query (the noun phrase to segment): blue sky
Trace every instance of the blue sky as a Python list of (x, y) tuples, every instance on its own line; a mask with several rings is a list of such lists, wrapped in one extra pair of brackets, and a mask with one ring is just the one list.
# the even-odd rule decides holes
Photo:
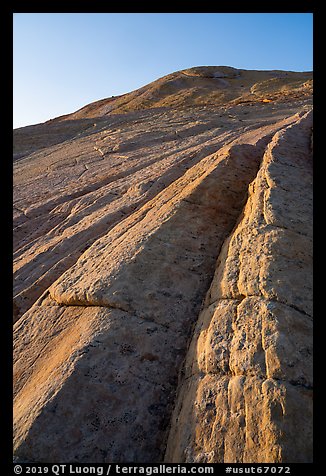
[(114, 13), (15, 13), (13, 20), (14, 31), (13, 46), (13, 112), (15, 128), (42, 122), (60, 115), (72, 112), (93, 101), (132, 91), (160, 77), (178, 70), (200, 65), (224, 65), (247, 69), (276, 69), (298, 71), (312, 71), (312, 29), (313, 15), (309, 13)]

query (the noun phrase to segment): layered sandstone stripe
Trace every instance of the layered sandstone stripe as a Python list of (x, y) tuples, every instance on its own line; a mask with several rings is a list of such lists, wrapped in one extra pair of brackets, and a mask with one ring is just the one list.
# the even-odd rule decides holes
[(169, 462), (312, 462), (312, 177), (311, 136), (312, 118), (309, 114), (276, 134), (266, 149), (260, 170), (249, 188), (249, 198), (237, 225), (223, 245), (217, 264), (216, 271), (190, 345), (169, 436), (165, 460)]

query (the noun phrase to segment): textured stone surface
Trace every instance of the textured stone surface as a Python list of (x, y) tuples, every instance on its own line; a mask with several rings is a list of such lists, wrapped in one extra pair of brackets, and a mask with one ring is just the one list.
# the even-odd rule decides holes
[[(30, 350), (27, 363), (24, 350), (20, 346), (25, 333), (18, 328), (20, 336), (17, 351), (20, 356), (15, 365), (15, 374), (18, 380), (18, 394), (15, 404), (16, 439), (19, 444), (18, 454), (28, 458), (43, 461), (74, 461), (78, 462), (125, 461), (149, 461), (158, 459), (162, 451), (160, 435), (168, 425), (167, 415), (171, 412), (171, 392), (174, 388), (185, 342), (184, 335), (119, 310), (111, 310), (101, 307), (72, 307), (42, 306), (36, 311), (31, 311), (25, 320), (30, 329), (28, 335)], [(42, 346), (42, 359), (36, 354)]]
[[(250, 72), (223, 67), (206, 67), (177, 72), (128, 95), (94, 103), (73, 114), (42, 124), (17, 130), (14, 151), (14, 322), (14, 412), (15, 454), (18, 460), (62, 462), (240, 462), (311, 462), (311, 442), (312, 226), (311, 119), (310, 73)], [(270, 103), (261, 103), (268, 91)]]
[[(239, 222), (222, 247), (214, 277), (196, 327), (187, 357), (169, 437), (165, 459), (171, 462), (312, 462), (312, 456), (312, 281), (312, 169), (310, 143), (311, 119), (310, 114), (277, 133), (267, 146), (259, 172), (249, 188), (249, 197)], [(304, 186), (298, 194), (298, 186), (302, 182)]]

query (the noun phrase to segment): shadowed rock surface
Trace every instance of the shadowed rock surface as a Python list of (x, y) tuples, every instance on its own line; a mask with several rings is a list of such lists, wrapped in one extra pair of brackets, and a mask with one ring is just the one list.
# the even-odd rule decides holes
[(15, 455), (23, 460), (42, 462), (311, 462), (312, 388), (311, 350), (312, 342), (312, 73), (237, 70), (229, 67), (199, 67), (174, 73), (126, 95), (99, 101), (69, 115), (14, 131), (14, 356), (14, 407)]

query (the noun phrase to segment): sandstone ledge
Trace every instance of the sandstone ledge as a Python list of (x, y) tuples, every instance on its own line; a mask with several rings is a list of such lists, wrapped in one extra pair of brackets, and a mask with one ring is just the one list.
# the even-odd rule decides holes
[[(312, 461), (312, 336), (311, 304), (312, 246), (311, 241), (312, 191), (310, 145), (311, 116), (307, 115), (295, 124), (277, 133), (267, 147), (259, 172), (249, 188), (249, 198), (237, 226), (225, 242), (220, 253), (215, 274), (202, 311), (188, 352), (176, 407), (174, 413), (165, 458), (167, 462), (308, 462)], [(305, 196), (299, 198), (294, 182), (301, 183), (300, 177), (304, 183)], [(284, 164), (293, 167), (291, 174), (281, 174)], [(285, 208), (288, 213), (278, 213)]]

